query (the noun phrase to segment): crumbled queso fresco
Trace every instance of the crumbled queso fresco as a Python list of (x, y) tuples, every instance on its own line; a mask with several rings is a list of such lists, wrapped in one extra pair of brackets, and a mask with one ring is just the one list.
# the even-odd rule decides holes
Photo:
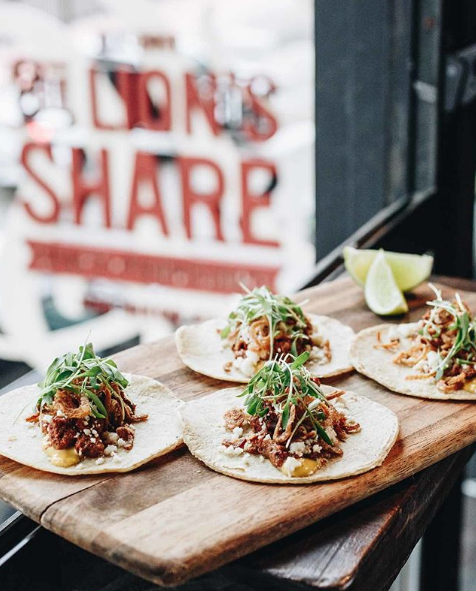
[(239, 427), (236, 427), (233, 429), (231, 441), (236, 441), (241, 437), (243, 433), (243, 429)]
[[(233, 367), (238, 370), (247, 377), (251, 377), (255, 374), (260, 358), (256, 351), (250, 349), (246, 349), (244, 357), (236, 357), (233, 362)], [(322, 348), (325, 342), (324, 337), (318, 332), (314, 332), (311, 337), (312, 343), (313, 345), (311, 350), (309, 359), (319, 364), (319, 363), (323, 364), (327, 362), (327, 357), (325, 349)]]
[(415, 331), (414, 326), (406, 324), (400, 324), (398, 325), (393, 325), (389, 328), (388, 335), (388, 341), (390, 342), (393, 340), (399, 339), (400, 341), (410, 338)]
[(310, 353), (309, 359), (313, 361), (321, 364), (326, 362), (327, 361), (327, 357), (325, 352), (322, 348), (315, 346), (313, 346)]
[(289, 456), (285, 461), (282, 467), (282, 468), (284, 472), (287, 476), (292, 476), (294, 472), (294, 470), (300, 466), (302, 461), (291, 456)]
[(292, 444), (291, 442), (289, 449), (291, 453), (294, 453), (301, 456), (306, 452), (306, 448), (310, 449), (309, 448), (304, 442), (293, 442)]
[(244, 450), (242, 448), (238, 447), (229, 446), (229, 447), (221, 445), (220, 444), (219, 450), (223, 453), (228, 456), (238, 456), (242, 454), (243, 454)]
[(252, 377), (256, 370), (256, 366), (260, 359), (259, 355), (254, 351), (247, 349), (244, 357), (235, 358), (232, 365), (247, 377)]
[(434, 351), (429, 351), (426, 357), (418, 362), (414, 367), (418, 371), (422, 370), (430, 373), (437, 370), (438, 367), (442, 360), (442, 359), (438, 353)]

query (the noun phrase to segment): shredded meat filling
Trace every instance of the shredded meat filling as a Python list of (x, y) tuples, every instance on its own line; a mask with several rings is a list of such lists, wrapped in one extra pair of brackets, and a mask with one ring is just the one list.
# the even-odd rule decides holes
[(74, 447), (80, 456), (86, 458), (98, 458), (104, 456), (107, 448), (111, 442), (111, 434), (116, 434), (115, 442), (119, 441), (122, 448), (126, 450), (132, 449), (134, 442), (135, 432), (133, 424), (147, 420), (147, 415), (136, 415), (136, 406), (126, 395), (119, 385), (113, 382), (111, 384), (116, 396), (112, 396), (110, 389), (103, 385), (96, 393), (107, 412), (107, 418), (95, 418), (91, 413), (91, 404), (86, 394), (60, 389), (56, 392), (51, 404), (44, 405), (40, 412), (36, 412), (25, 420), (29, 422), (39, 422), (43, 433), (47, 439), (47, 444), (58, 450)]
[(48, 423), (45, 429), (54, 448), (59, 450), (68, 448), (74, 444), (77, 431), (74, 420), (56, 416)]
[(407, 351), (402, 351), (397, 354), (393, 361), (394, 363), (410, 367), (414, 367), (418, 362), (425, 358), (429, 350), (428, 345), (422, 343), (418, 343), (413, 346)]
[[(265, 361), (270, 358), (271, 344), (269, 321), (266, 317), (261, 317), (251, 321), (245, 337), (239, 328), (229, 335), (228, 339), (231, 343), (231, 348), (234, 353), (236, 358), (245, 357), (247, 350), (255, 352), (261, 361)], [(311, 339), (313, 331), (312, 323), (306, 318), (306, 326), (302, 329), (303, 336), (295, 338), (290, 335), (296, 324), (295, 319), (290, 319), (286, 323), (280, 322), (276, 328), (277, 330), (273, 340), (273, 355), (277, 357), (281, 355), (285, 356), (290, 353), (294, 345), (296, 354), (299, 355), (305, 351), (311, 351), (314, 345)], [(327, 340), (318, 346), (321, 350), (325, 361), (328, 362), (332, 360), (332, 355), (329, 341)], [(232, 366), (231, 362), (226, 362), (225, 370), (229, 372)]]
[[(399, 351), (393, 358), (393, 363), (409, 367), (417, 366), (417, 373), (406, 376), (406, 380), (417, 380), (435, 377), (436, 371), (427, 364), (420, 365), (427, 359), (429, 352), (437, 353), (443, 360), (453, 347), (458, 332), (454, 327), (454, 316), (444, 309), (432, 310), (427, 311), (420, 321), (417, 332), (410, 337), (410, 346)], [(469, 352), (463, 349), (458, 354), (458, 359), (451, 359), (437, 383), (437, 388), (446, 393), (463, 389), (468, 381), (476, 377), (476, 370), (472, 359), (470, 363), (468, 359)], [(391, 339), (389, 343), (382, 343), (380, 332), (378, 333), (375, 348), (381, 348), (393, 351), (402, 344), (400, 339)], [(469, 311), (465, 303), (464, 308)]]
[(242, 428), (248, 421), (246, 414), (243, 410), (239, 409), (233, 409), (226, 412), (224, 416), (225, 425), (229, 430), (233, 430), (236, 426)]
[[(309, 418), (303, 417), (309, 404), (315, 398), (309, 397), (303, 403), (307, 406), (292, 404), (290, 408), (289, 417), (285, 430), (282, 426), (282, 414), (277, 412), (271, 403), (266, 404), (267, 412), (263, 417), (251, 416), (241, 409), (232, 409), (226, 413), (224, 419), (227, 430), (231, 432), (237, 427), (245, 430), (243, 436), (234, 440), (226, 439), (222, 442), (224, 447), (240, 447), (245, 452), (255, 455), (260, 455), (267, 459), (278, 469), (282, 467), (288, 457), (292, 457), (300, 459), (312, 459), (318, 462), (319, 467), (331, 459), (339, 456), (343, 453), (339, 443), (345, 440), (348, 434), (360, 431), (360, 425), (354, 421), (351, 421), (331, 404), (321, 403), (318, 410), (326, 416), (322, 424), (332, 442), (331, 446), (318, 434)], [(292, 451), (292, 443), (300, 443), (302, 452)], [(335, 396), (341, 395), (344, 391), (338, 391)]]
[(78, 437), (75, 444), (75, 448), (79, 455), (88, 458), (96, 458), (100, 457), (104, 455), (105, 447), (104, 443), (99, 439), (91, 438), (83, 434)]
[(55, 395), (53, 403), (53, 409), (60, 412), (64, 417), (71, 419), (76, 418), (84, 418), (90, 414), (90, 406), (89, 401), (86, 395), (80, 395), (70, 391), (58, 390)]

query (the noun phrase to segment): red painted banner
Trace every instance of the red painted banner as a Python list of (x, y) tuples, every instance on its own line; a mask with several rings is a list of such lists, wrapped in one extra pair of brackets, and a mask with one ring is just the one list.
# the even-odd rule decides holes
[(77, 275), (89, 278), (99, 278), (126, 281), (143, 284), (158, 284), (169, 287), (223, 293), (232, 293), (240, 291), (239, 282), (250, 288), (261, 285), (266, 285), (275, 290), (275, 280), (280, 267), (234, 263), (230, 262), (197, 260), (137, 253), (112, 249), (103, 249), (53, 242), (28, 241), (33, 255), (29, 269), (37, 271), (59, 274)]

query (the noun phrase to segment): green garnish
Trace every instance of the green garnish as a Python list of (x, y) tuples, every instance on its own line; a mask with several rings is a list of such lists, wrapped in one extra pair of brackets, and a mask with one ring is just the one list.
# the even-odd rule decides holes
[(271, 401), (277, 412), (282, 415), (282, 426), (285, 430), (289, 420), (291, 405), (296, 405), (304, 407), (305, 411), (297, 423), (289, 439), (288, 444), (302, 422), (308, 418), (320, 437), (329, 445), (333, 445), (331, 440), (321, 423), (325, 416), (318, 406), (314, 409), (303, 401), (308, 395), (328, 405), (329, 404), (321, 389), (312, 378), (311, 374), (304, 366), (310, 354), (306, 351), (289, 363), (282, 359), (267, 361), (254, 377), (250, 381), (247, 387), (239, 396), (246, 396), (244, 403), (248, 414), (264, 417), (270, 409), (265, 403)]
[(88, 398), (92, 415), (97, 418), (107, 418), (107, 411), (98, 395), (99, 390), (104, 387), (110, 391), (112, 397), (117, 398), (120, 402), (122, 408), (122, 400), (112, 386), (112, 382), (118, 384), (124, 389), (128, 386), (129, 382), (117, 368), (115, 362), (111, 359), (102, 359), (95, 354), (92, 343), (88, 343), (84, 346), (80, 346), (78, 353), (68, 353), (54, 360), (48, 369), (44, 380), (38, 384), (41, 391), (36, 405), (40, 412), (45, 404), (52, 404), (55, 395), (58, 390), (70, 391), (80, 395), (84, 395)]
[(310, 339), (305, 330), (307, 326), (307, 321), (301, 305), (294, 303), (289, 297), (274, 294), (265, 286), (249, 290), (246, 286), (240, 285), (246, 292), (239, 302), (237, 308), (229, 315), (227, 325), (221, 330), (221, 338), (227, 338), (229, 334), (248, 326), (254, 321), (262, 317), (266, 318), (269, 324), (270, 350), (269, 360), (274, 357), (274, 340), (278, 333), (283, 330), (292, 341), (291, 352), (295, 355), (297, 351), (296, 342), (300, 339)]
[(429, 319), (425, 321), (425, 325), (421, 331), (420, 334), (429, 339), (435, 339), (439, 337), (441, 333), (441, 329), (435, 321), (439, 310), (444, 310), (454, 318), (454, 322), (449, 327), (450, 330), (454, 330), (456, 334), (452, 347), (438, 365), (436, 371), (435, 379), (438, 380), (442, 378), (446, 369), (454, 362), (460, 364), (468, 364), (469, 360), (458, 357), (463, 351), (470, 357), (476, 353), (476, 321), (470, 314), (464, 305), (458, 293), (455, 296), (455, 303), (442, 299), (441, 291), (430, 284), (430, 286), (435, 292), (436, 296), (435, 300), (426, 303), (433, 308)]

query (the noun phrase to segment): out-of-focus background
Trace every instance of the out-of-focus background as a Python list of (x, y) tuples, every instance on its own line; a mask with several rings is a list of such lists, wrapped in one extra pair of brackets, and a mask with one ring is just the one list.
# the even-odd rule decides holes
[(246, 1), (192, 0), (76, 0), (48, 1), (0, 2), (0, 358), (41, 370), (56, 355), (83, 342), (89, 334), (99, 350), (160, 338), (182, 322), (226, 312), (240, 282), (250, 287), (262, 284), (290, 291), (299, 287), (315, 262), (314, 233), (314, 61), (313, 6), (311, 0)]

